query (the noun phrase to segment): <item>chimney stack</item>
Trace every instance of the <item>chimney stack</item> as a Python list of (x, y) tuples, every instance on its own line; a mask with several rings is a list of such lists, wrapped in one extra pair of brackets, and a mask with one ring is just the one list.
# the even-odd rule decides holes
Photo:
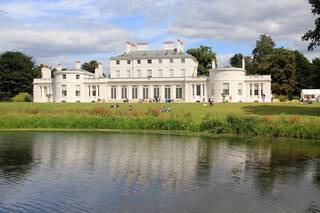
[(174, 45), (172, 41), (165, 41), (163, 44), (163, 49), (166, 50), (173, 50), (174, 49)]
[(80, 70), (81, 68), (81, 66), (80, 61), (76, 61), (75, 68), (76, 70)]
[(56, 68), (57, 71), (62, 71), (62, 67), (61, 64), (58, 64)]
[(103, 68), (102, 63), (98, 63), (96, 66), (95, 71), (95, 77), (98, 78), (103, 76)]
[(212, 69), (216, 69), (217, 68), (217, 64), (215, 59), (212, 59)]
[(148, 45), (148, 44), (144, 42), (141, 42), (137, 44), (137, 50), (149, 50)]
[(134, 44), (129, 41), (127, 41), (126, 44), (126, 48), (125, 53), (129, 53), (131, 51), (136, 49), (136, 48), (135, 44)]
[(179, 39), (177, 39), (177, 52), (184, 52), (184, 43)]
[(41, 75), (42, 79), (51, 79), (51, 70), (47, 65), (43, 65), (41, 69)]
[(245, 57), (243, 55), (242, 62), (242, 69), (246, 69), (245, 61)]

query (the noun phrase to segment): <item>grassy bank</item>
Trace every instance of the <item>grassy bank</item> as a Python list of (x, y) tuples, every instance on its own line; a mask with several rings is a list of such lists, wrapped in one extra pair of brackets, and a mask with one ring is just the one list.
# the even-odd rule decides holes
[(129, 104), (121, 104), (119, 109), (111, 109), (109, 104), (66, 104), (0, 103), (0, 129), (112, 129), (135, 130), (163, 130), (180, 131), (194, 133), (261, 136), (280, 137), (313, 138), (320, 138), (320, 105), (280, 104), (218, 104), (213, 107), (204, 107), (200, 104), (169, 104), (171, 112), (161, 112), (160, 107), (166, 104), (133, 104), (129, 110)]

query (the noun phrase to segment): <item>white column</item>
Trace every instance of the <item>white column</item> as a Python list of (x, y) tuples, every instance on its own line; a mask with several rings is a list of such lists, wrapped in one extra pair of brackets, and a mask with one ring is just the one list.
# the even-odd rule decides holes
[(207, 91), (207, 87), (205, 83), (204, 86), (204, 97), (207, 102), (207, 96), (208, 98)]
[(175, 100), (176, 98), (176, 85), (172, 85), (174, 86), (171, 86), (172, 91), (172, 95), (171, 99)]
[[(127, 88), (127, 97), (130, 101), (132, 98), (132, 86), (128, 85)], [(132, 61), (132, 63), (133, 63), (133, 62)]]
[(155, 87), (150, 85), (148, 88), (149, 88), (149, 98), (152, 99), (153, 99), (154, 95), (153, 92), (154, 94), (153, 88)]
[(117, 99), (120, 100), (122, 99), (121, 94), (121, 86), (117, 86)]
[(143, 87), (144, 86), (140, 85), (138, 87), (138, 99), (143, 99)]
[(165, 95), (164, 94), (164, 87), (165, 89), (164, 85), (161, 85), (160, 88), (160, 101), (162, 99), (163, 100)]
[(261, 85), (262, 84), (258, 83), (258, 100), (261, 100)]

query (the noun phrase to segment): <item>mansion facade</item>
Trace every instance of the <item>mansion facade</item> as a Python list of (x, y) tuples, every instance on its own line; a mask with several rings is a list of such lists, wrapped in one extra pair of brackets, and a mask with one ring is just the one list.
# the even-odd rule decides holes
[(38, 79), (34, 79), (34, 102), (123, 102), (127, 101), (132, 102), (152, 101), (171, 102), (199, 102), (208, 101), (209, 98), (215, 102), (271, 102), (271, 75), (246, 75), (245, 65), (243, 61), (243, 68), (235, 68), (230, 66), (217, 69), (213, 61), (213, 69), (210, 70), (209, 76), (198, 76), (197, 73), (198, 62), (195, 58), (184, 51), (183, 41), (177, 40), (176, 45), (172, 42), (164, 42), (162, 50), (150, 50), (146, 43), (133, 44), (127, 41), (125, 53), (110, 59), (110, 73), (108, 77), (104, 77), (102, 64), (100, 62), (93, 73), (81, 69), (80, 61), (77, 61), (74, 69), (68, 70), (62, 70), (61, 64), (56, 67), (57, 71), (53, 73), (46, 65), (41, 70), (42, 77)]

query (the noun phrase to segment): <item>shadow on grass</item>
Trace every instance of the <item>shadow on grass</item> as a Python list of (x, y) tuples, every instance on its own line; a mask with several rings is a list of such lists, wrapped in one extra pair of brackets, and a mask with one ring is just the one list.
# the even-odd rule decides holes
[(242, 108), (246, 113), (258, 115), (281, 115), (279, 114), (288, 115), (292, 115), (311, 116), (319, 116), (320, 118), (320, 105), (316, 107), (300, 106), (279, 106), (263, 105), (257, 106), (246, 106), (242, 107)]

